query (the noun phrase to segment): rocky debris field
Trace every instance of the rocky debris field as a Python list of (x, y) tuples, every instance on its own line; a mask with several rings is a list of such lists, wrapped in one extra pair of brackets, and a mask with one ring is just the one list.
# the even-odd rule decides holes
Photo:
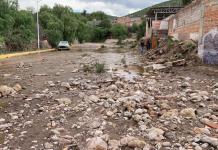
[[(213, 72), (217, 68), (210, 68), (206, 71), (199, 67), (185, 67), (177, 68), (171, 67), (169, 71), (165, 72), (157, 66), (150, 69), (146, 66), (143, 72), (128, 70), (128, 65), (134, 65), (137, 63), (129, 61), (138, 57), (135, 52), (116, 53), (102, 53), (78, 51), (71, 51), (67, 52), (55, 52), (15, 58), (0, 61), (0, 149), (5, 150), (133, 150), (218, 150), (218, 78), (217, 74), (208, 74), (209, 70)], [(83, 66), (97, 60), (106, 64), (107, 68), (107, 72), (100, 74), (95, 73), (94, 71), (84, 72)], [(108, 60), (105, 59), (111, 56), (118, 59), (118, 61)], [(110, 68), (111, 63), (116, 63), (111, 66), (118, 66), (119, 69)], [(125, 62), (126, 69), (121, 60), (122, 58), (126, 59)]]

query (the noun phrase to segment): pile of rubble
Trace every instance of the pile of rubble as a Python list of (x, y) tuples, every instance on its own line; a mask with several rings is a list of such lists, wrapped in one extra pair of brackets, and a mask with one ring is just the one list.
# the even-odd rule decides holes
[(188, 40), (183, 42), (175, 41), (169, 38), (170, 39), (160, 40), (159, 46), (157, 49), (153, 49), (147, 52), (145, 56), (146, 59), (151, 61), (155, 61), (158, 63), (163, 63), (175, 61), (180, 60), (185, 60), (187, 64), (188, 63), (190, 64), (196, 63), (200, 63), (200, 59), (198, 58), (197, 51), (197, 43), (191, 40)]

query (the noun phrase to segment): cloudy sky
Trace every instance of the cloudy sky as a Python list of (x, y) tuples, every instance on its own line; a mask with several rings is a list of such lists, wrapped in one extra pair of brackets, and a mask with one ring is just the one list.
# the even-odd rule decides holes
[[(123, 16), (141, 9), (152, 5), (160, 2), (167, 1), (165, 0), (42, 0), (40, 3), (40, 5), (44, 5), (45, 4), (52, 7), (55, 4), (60, 4), (72, 7), (74, 11), (78, 12), (82, 12), (83, 10), (87, 10), (88, 12), (99, 11), (103, 11), (108, 14), (110, 15), (117, 16)], [(36, 10), (36, 1), (38, 0), (18, 0), (21, 9), (31, 8), (35, 8)]]

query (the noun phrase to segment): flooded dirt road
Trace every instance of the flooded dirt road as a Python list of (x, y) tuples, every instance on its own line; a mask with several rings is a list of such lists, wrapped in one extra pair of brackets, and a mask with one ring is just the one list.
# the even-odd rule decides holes
[[(144, 70), (145, 65), (137, 51), (132, 50), (109, 44), (87, 44), (73, 46), (72, 50), (68, 51), (59, 51), (51, 52), (0, 60), (0, 149), (5, 150), (38, 150), (42, 149), (57, 150), (79, 149), (100, 150), (107, 150), (105, 149), (117, 150), (121, 149), (126, 150), (132, 149), (157, 150), (175, 150), (196, 149), (215, 150), (218, 146), (217, 142), (218, 132), (217, 128), (218, 116), (218, 76), (215, 69), (208, 66), (172, 68), (166, 72), (158, 71), (148, 71)], [(92, 67), (97, 63), (104, 63), (106, 72), (101, 74), (95, 73), (95, 67)], [(91, 67), (89, 71), (84, 71), (84, 66)]]

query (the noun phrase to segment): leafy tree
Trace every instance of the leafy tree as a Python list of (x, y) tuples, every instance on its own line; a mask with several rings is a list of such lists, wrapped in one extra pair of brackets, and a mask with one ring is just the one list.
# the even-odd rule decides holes
[(137, 34), (137, 38), (138, 40), (143, 37), (144, 37), (146, 30), (146, 24), (144, 20), (139, 26), (138, 29)]
[(94, 42), (104, 41), (109, 35), (109, 30), (104, 28), (98, 27), (97, 26), (94, 30), (94, 36), (92, 40)]
[(131, 29), (129, 29), (131, 33), (137, 33), (138, 29), (139, 31), (139, 26), (138, 25), (134, 23), (130, 28)]
[(111, 33), (113, 37), (114, 38), (123, 39), (127, 37), (128, 36), (128, 32), (127, 27), (126, 27), (122, 25), (116, 24), (114, 25), (113, 25), (111, 29)]
[(106, 18), (102, 20), (99, 26), (105, 28), (111, 28), (112, 24), (111, 26), (111, 21), (107, 18)]
[(100, 11), (92, 13), (89, 15), (89, 20), (94, 20), (92, 19), (100, 20), (109, 19), (108, 16), (103, 12)]
[[(5, 35), (5, 39), (6, 45), (9, 50), (23, 50), (28, 49), (29, 46), (32, 42), (35, 36), (34, 31), (35, 23), (34, 25), (34, 20), (32, 14), (31, 14), (26, 11), (18, 11), (13, 17), (14, 21), (13, 26), (12, 26), (10, 31), (6, 34)], [(12, 25), (12, 19), (10, 24)]]
[(18, 11), (18, 1), (16, 0), (0, 0), (0, 36), (3, 37), (5, 43), (8, 50), (20, 50), (27, 49), (32, 42), (35, 36), (34, 29), (35, 25), (33, 15), (30, 13), (26, 11)]

